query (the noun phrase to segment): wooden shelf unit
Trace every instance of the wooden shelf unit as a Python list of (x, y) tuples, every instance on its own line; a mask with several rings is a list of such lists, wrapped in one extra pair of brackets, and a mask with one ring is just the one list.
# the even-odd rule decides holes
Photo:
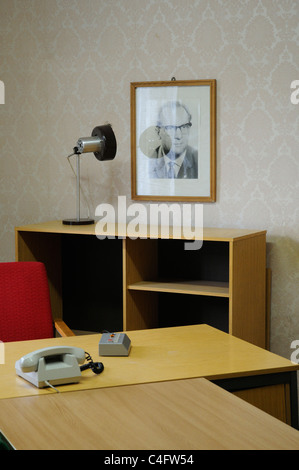
[(268, 328), (266, 310), (266, 231), (256, 231), (237, 229), (205, 228), (203, 232), (203, 244), (200, 250), (184, 250), (184, 238), (151, 239), (147, 227), (143, 228), (142, 237), (133, 239), (125, 227), (118, 227), (118, 232), (100, 241), (95, 235), (96, 225), (82, 226), (67, 226), (58, 221), (16, 227), (16, 260), (39, 260), (45, 263), (48, 274), (53, 312), (56, 318), (63, 317), (72, 328), (99, 331), (113, 329), (134, 330), (158, 327), (205, 323), (264, 348), (267, 346)]

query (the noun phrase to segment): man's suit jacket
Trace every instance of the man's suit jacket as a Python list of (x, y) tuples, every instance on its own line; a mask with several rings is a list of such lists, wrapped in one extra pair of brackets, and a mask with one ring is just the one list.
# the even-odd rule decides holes
[[(198, 179), (198, 151), (188, 145), (186, 149), (186, 154), (177, 176), (178, 179)], [(155, 150), (155, 151), (151, 159), (150, 166), (150, 171), (149, 178), (167, 178), (167, 168), (165, 164), (164, 157), (158, 158), (158, 154), (159, 148)]]

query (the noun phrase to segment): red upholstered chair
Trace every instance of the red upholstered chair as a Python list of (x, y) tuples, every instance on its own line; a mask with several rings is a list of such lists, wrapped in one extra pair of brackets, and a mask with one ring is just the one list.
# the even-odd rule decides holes
[(61, 336), (69, 336), (74, 334), (62, 321), (54, 322), (52, 316), (48, 282), (46, 270), (44, 264), (39, 262), (5, 262), (0, 264), (0, 340), (4, 342), (28, 340), (55, 337), (55, 327)]

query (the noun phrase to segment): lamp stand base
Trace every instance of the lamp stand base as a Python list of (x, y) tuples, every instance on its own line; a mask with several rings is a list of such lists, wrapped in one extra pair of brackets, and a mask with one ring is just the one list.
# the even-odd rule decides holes
[(87, 218), (85, 218), (80, 219), (66, 219), (62, 221), (63, 224), (68, 225), (89, 225), (94, 224), (95, 221), (91, 219)]

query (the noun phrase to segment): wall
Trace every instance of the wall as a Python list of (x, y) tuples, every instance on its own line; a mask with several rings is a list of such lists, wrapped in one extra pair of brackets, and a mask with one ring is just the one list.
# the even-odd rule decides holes
[(298, 63), (298, 1), (279, 0), (60, 0), (0, 0), (0, 79), (5, 83), (5, 104), (0, 105), (0, 261), (14, 260), (14, 225), (75, 216), (75, 181), (66, 157), (80, 136), (89, 135), (95, 125), (110, 121), (117, 137), (118, 151), (115, 161), (100, 163), (89, 153), (82, 163), (82, 181), (91, 216), (99, 202), (116, 203), (118, 195), (126, 195), (130, 204), (130, 82), (177, 79), (217, 78), (217, 203), (204, 205), (204, 225), (268, 229), (268, 264), (273, 270), (271, 349), (289, 358), (291, 340), (299, 338), (299, 309), (298, 286), (299, 271), (298, 146), (298, 106), (290, 102), (290, 82), (299, 78)]

